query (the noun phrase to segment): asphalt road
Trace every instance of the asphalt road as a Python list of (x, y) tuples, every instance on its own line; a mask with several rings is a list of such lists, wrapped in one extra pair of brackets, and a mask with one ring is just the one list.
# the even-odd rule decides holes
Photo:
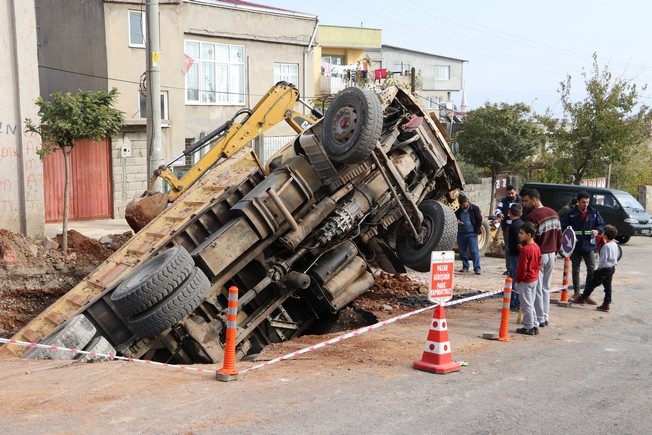
[[(652, 238), (635, 238), (623, 247), (624, 256), (616, 272), (611, 313), (597, 312), (594, 306), (564, 308), (551, 306), (551, 325), (535, 337), (516, 336), (508, 343), (490, 342), (478, 347), (469, 365), (457, 373), (439, 375), (413, 370), (409, 361), (379, 366), (349, 368), (344, 360), (340, 366), (320, 366), (319, 353), (315, 352), (310, 363), (291, 360), (247, 375), (241, 382), (219, 383), (213, 377), (135, 364), (108, 363), (72, 365), (63, 362), (0, 360), (2, 392), (0, 423), (4, 433), (147, 433), (378, 434), (436, 434), (441, 433), (480, 434), (545, 434), (556, 433), (589, 434), (652, 434), (652, 328), (652, 304), (649, 292), (649, 264), (652, 257)], [(593, 295), (599, 301), (603, 294), (600, 288)]]

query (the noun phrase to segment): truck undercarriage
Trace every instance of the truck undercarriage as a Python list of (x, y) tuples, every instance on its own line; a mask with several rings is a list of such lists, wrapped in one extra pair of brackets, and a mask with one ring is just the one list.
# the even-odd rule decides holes
[[(379, 267), (393, 273), (404, 272), (406, 267), (421, 271), (429, 271), (431, 251), (452, 249), (458, 227), (451, 207), (465, 182), (449, 148), (435, 123), (411, 95), (400, 87), (391, 87), (379, 94), (357, 88), (348, 88), (338, 94), (323, 118), (307, 129), (262, 167), (249, 149), (239, 149), (211, 167), (108, 260), (13, 338), (132, 357), (179, 363), (216, 363), (222, 361), (225, 338), (228, 288), (235, 285), (240, 290), (236, 341), (238, 358), (259, 352), (264, 346), (294, 338), (324, 316), (338, 312), (374, 284), (371, 267)], [(26, 356), (36, 358), (64, 357), (41, 349), (31, 349)], [(19, 354), (22, 350), (8, 345), (12, 353)]]

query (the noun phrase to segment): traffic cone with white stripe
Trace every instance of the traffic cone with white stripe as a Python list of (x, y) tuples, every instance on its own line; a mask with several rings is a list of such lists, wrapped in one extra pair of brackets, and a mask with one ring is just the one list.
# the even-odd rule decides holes
[(460, 364), (453, 361), (448, 335), (447, 322), (443, 305), (440, 304), (436, 306), (424, 350), (421, 360), (413, 363), (414, 368), (439, 374), (444, 374), (460, 370)]

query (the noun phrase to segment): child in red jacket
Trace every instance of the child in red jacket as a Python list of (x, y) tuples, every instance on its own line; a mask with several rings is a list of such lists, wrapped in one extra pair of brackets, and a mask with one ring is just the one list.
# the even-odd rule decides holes
[(516, 278), (515, 291), (519, 294), (519, 298), (523, 315), (523, 328), (517, 328), (515, 332), (527, 335), (535, 335), (539, 334), (537, 318), (535, 311), (534, 303), (539, 273), (542, 267), (541, 252), (539, 246), (534, 242), (534, 238), (536, 231), (534, 224), (527, 222), (520, 227), (519, 232), (519, 237), (523, 245), (519, 254), (516, 272)]

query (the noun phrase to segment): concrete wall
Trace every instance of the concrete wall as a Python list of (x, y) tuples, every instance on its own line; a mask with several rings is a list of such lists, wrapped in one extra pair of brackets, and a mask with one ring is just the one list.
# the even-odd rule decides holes
[(40, 145), (40, 137), (24, 133), (24, 119), (29, 118), (38, 123), (38, 108), (34, 103), (39, 94), (37, 59), (36, 26), (33, 0), (5, 0), (0, 3), (0, 227), (32, 237), (42, 237), (44, 229), (43, 166), (36, 152)]
[(96, 91), (107, 91), (107, 66), (105, 25), (102, 1), (56, 0), (36, 0), (37, 33), (39, 49), (39, 65), (41, 69), (39, 76), (41, 95), (47, 99), (51, 93), (58, 92), (76, 94), (79, 90)]
[(351, 27), (320, 25), (318, 33), (319, 35), (318, 41), (321, 47), (355, 49), (365, 49), (375, 47), (380, 47), (382, 43), (382, 30), (378, 29)]
[(648, 185), (639, 186), (639, 191), (638, 198), (639, 202), (643, 205), (648, 213), (652, 214), (652, 186)]

